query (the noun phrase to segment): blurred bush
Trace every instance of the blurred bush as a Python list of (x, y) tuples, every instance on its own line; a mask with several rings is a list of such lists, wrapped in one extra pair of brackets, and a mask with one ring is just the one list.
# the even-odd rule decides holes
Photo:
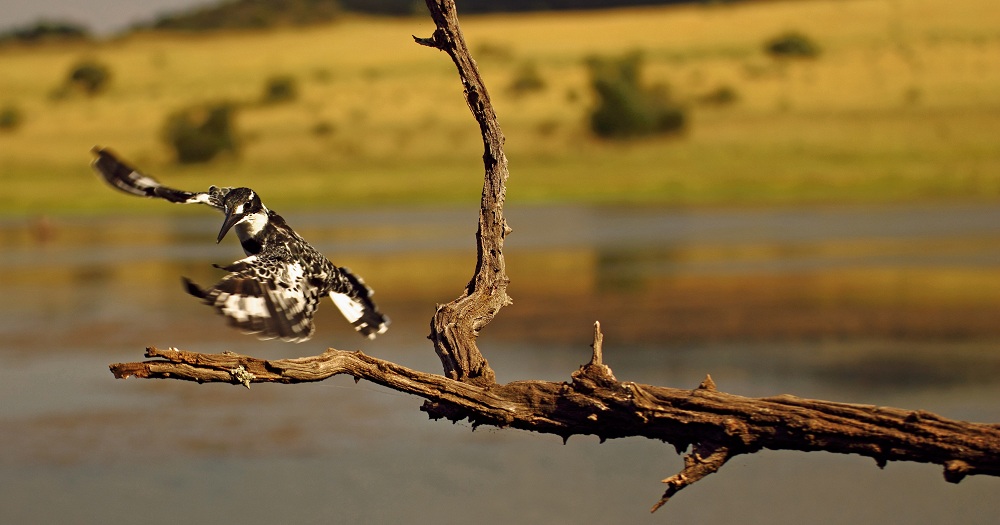
[(789, 31), (771, 38), (765, 42), (764, 47), (767, 54), (777, 58), (814, 58), (820, 55), (820, 46), (813, 39), (802, 33), (797, 31)]
[(74, 92), (78, 92), (90, 96), (95, 96), (108, 88), (112, 77), (111, 69), (106, 65), (94, 59), (84, 59), (74, 64), (68, 72), (63, 84), (52, 93), (53, 98), (64, 98)]
[(162, 138), (175, 152), (176, 160), (180, 163), (197, 163), (209, 161), (224, 152), (238, 153), (238, 145), (234, 124), (236, 109), (235, 105), (229, 102), (216, 102), (186, 107), (169, 114), (162, 129)]
[(677, 134), (683, 132), (687, 123), (686, 111), (681, 105), (672, 101), (668, 91), (665, 86), (649, 87), (642, 84), (642, 71), (643, 61), (641, 53), (633, 52), (617, 58), (592, 57), (587, 60), (591, 84), (597, 98), (597, 103), (590, 114), (590, 124), (592, 131), (600, 137), (621, 139), (656, 134)]
[(289, 102), (296, 100), (299, 94), (299, 88), (297, 79), (289, 75), (276, 75), (267, 79), (264, 88), (261, 101), (265, 104), (275, 104)]
[(542, 91), (545, 87), (545, 81), (534, 62), (526, 62), (518, 67), (508, 88), (510, 92), (516, 96), (522, 96), (533, 92)]
[(481, 60), (495, 60), (499, 62), (511, 62), (515, 57), (515, 53), (508, 43), (499, 43), (491, 41), (486, 41), (478, 44), (474, 52), (474, 56)]
[(313, 125), (311, 129), (312, 134), (318, 137), (323, 137), (333, 135), (337, 129), (334, 123), (327, 120), (320, 120)]
[(739, 101), (739, 95), (734, 87), (727, 85), (721, 85), (703, 94), (697, 98), (697, 102), (703, 105), (714, 106), (725, 106), (733, 104)]
[(0, 131), (7, 132), (16, 130), (23, 123), (23, 114), (20, 109), (12, 104), (9, 104), (0, 109)]

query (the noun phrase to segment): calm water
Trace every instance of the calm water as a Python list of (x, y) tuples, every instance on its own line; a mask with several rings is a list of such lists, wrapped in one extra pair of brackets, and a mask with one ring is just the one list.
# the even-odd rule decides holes
[[(686, 490), (652, 517), (647, 511), (663, 491), (660, 482), (682, 466), (672, 447), (639, 439), (608, 441), (547, 436), (428, 421), (415, 398), (340, 377), (313, 385), (239, 387), (163, 381), (113, 380), (107, 364), (139, 359), (148, 344), (212, 352), (230, 350), (271, 358), (316, 354), (327, 346), (361, 350), (423, 371), (441, 370), (425, 335), (434, 304), (454, 298), (472, 273), (475, 208), (287, 215), (287, 219), (335, 261), (363, 274), (395, 325), (376, 342), (362, 341), (325, 305), (319, 312), (317, 340), (297, 345), (258, 341), (232, 331), (180, 289), (180, 274), (207, 284), (219, 275), (210, 266), (240, 257), (235, 241), (211, 242), (221, 220), (201, 210), (185, 210), (172, 218), (23, 219), (0, 222), (3, 304), (0, 319), (0, 523), (348, 522), (465, 523), (691, 523), (996, 523), (1000, 516), (1000, 479), (972, 477), (959, 485), (946, 484), (936, 466), (894, 463), (879, 471), (871, 460), (852, 456), (770, 452), (735, 459), (716, 475)], [(511, 209), (507, 249), (514, 301), (483, 334), (480, 344), (502, 381), (521, 379), (563, 380), (589, 357), (590, 322), (600, 318), (606, 331), (606, 359), (620, 380), (693, 388), (709, 372), (723, 391), (752, 396), (780, 394), (930, 410), (957, 419), (1000, 422), (1000, 338), (990, 315), (1000, 310), (1000, 206), (943, 206), (699, 211), (570, 207)]]

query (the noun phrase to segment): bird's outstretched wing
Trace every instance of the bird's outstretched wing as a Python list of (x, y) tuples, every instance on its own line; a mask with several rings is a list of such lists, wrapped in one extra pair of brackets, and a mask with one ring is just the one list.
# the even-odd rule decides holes
[(364, 336), (370, 339), (374, 339), (376, 335), (386, 332), (390, 322), (389, 318), (379, 311), (371, 298), (373, 291), (366, 285), (362, 279), (351, 272), (347, 268), (341, 267), (336, 269), (339, 277), (337, 285), (329, 294), (333, 302), (348, 321), (352, 323), (356, 330)]
[(313, 317), (318, 305), (320, 289), (311, 281), (300, 262), (291, 262), (283, 258), (270, 256), (250, 256), (222, 269), (231, 272), (215, 285), (208, 289), (203, 289), (188, 279), (184, 279), (187, 290), (226, 317), (231, 325), (247, 333), (255, 334), (262, 339), (279, 338), (286, 341), (301, 342), (309, 339), (314, 331)]
[(108, 184), (128, 194), (144, 197), (158, 197), (174, 203), (199, 203), (208, 205), (218, 209), (223, 209), (223, 199), (228, 192), (228, 188), (217, 188), (213, 186), (208, 192), (188, 192), (164, 186), (155, 179), (141, 172), (120, 159), (112, 152), (105, 148), (95, 146), (91, 151), (98, 157), (92, 162), (92, 166)]

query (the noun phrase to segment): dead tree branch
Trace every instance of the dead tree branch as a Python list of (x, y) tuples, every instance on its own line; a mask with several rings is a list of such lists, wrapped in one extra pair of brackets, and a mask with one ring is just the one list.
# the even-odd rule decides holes
[[(637, 436), (669, 442), (681, 453), (691, 447), (682, 472), (663, 481), (669, 486), (655, 510), (676, 492), (717, 470), (733, 456), (767, 450), (823, 451), (872, 457), (880, 467), (891, 461), (913, 461), (943, 465), (947, 481), (956, 482), (971, 474), (1000, 475), (1000, 426), (950, 420), (927, 412), (797, 398), (787, 395), (764, 398), (750, 398), (719, 392), (709, 377), (694, 390), (689, 390), (616, 381), (609, 368), (598, 361), (599, 351), (566, 382), (522, 381), (484, 386), (414, 370), (358, 352), (331, 349), (318, 356), (291, 359), (267, 360), (230, 353), (210, 354), (148, 348), (145, 356), (155, 360), (110, 366), (116, 377), (163, 378), (242, 384), (268, 382), (288, 384), (323, 380), (341, 373), (425, 398), (423, 409), (435, 418), (469, 419), (475, 427), (481, 424), (555, 434), (567, 439), (573, 435), (593, 435), (604, 439)], [(595, 342), (602, 339), (597, 327)]]
[(467, 47), (459, 25), (454, 2), (450, 0), (438, 1), (426, 0), (437, 29), (430, 38), (413, 37), (417, 43), (436, 48), (447, 53), (456, 66), (463, 86), (467, 103), (480, 127), (484, 148), (485, 177), (477, 235), (477, 262), (474, 275), (461, 296), (448, 304), (439, 305), (432, 321), (430, 337), (449, 377), (486, 386), (495, 382), (495, 375), (476, 345), (479, 331), (491, 321), (501, 308), (512, 303), (506, 292), (508, 282), (502, 250), (505, 235), (511, 231), (502, 215), (508, 176), (507, 160), (503, 150), (504, 137), (485, 85)]
[(946, 481), (957, 483), (970, 474), (1000, 475), (1000, 426), (949, 420), (928, 412), (796, 398), (788, 395), (764, 398), (748, 398), (720, 392), (709, 376), (693, 391), (618, 381), (603, 361), (603, 337), (599, 324), (595, 324), (592, 360), (571, 374), (569, 382), (521, 381), (500, 385), (476, 343), (478, 334), (510, 300), (502, 250), (505, 237), (510, 231), (502, 213), (508, 174), (502, 134), (484, 84), (464, 42), (452, 0), (426, 0), (437, 27), (430, 38), (414, 38), (417, 42), (446, 52), (454, 61), (465, 90), (466, 100), (481, 129), (484, 145), (485, 177), (477, 236), (478, 257), (473, 277), (457, 300), (438, 307), (432, 321), (430, 338), (442, 362), (444, 375), (420, 372), (358, 352), (330, 349), (320, 355), (293, 359), (266, 360), (232, 353), (206, 354), (176, 350), (146, 349), (147, 361), (110, 365), (115, 377), (178, 379), (201, 382), (224, 382), (249, 387), (251, 383), (294, 383), (320, 381), (342, 373), (425, 399), (422, 409), (435, 419), (470, 420), (473, 424), (515, 428), (562, 436), (593, 435), (602, 439), (638, 436), (670, 442), (680, 454), (688, 450), (682, 471), (662, 481), (668, 486), (654, 511), (679, 491), (722, 467), (732, 457), (765, 449), (832, 452), (872, 457), (881, 468), (889, 461), (910, 461), (943, 465)]

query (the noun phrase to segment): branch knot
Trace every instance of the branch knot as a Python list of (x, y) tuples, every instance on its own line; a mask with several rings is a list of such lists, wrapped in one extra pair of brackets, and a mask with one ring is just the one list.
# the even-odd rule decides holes
[(446, 32), (439, 28), (438, 27), (430, 37), (418, 37), (414, 35), (411, 35), (414, 40), (417, 44), (438, 49), (444, 51), (448, 51), (448, 43), (450, 40)]
[(256, 377), (256, 375), (248, 371), (243, 365), (240, 365), (235, 368), (229, 370), (229, 372), (232, 376), (235, 383), (242, 384), (248, 389), (250, 389), (250, 384)]
[(944, 464), (945, 469), (944, 474), (945, 480), (950, 483), (958, 483), (964, 479), (966, 475), (972, 473), (972, 468), (970, 464), (962, 460), (955, 459), (948, 461)]

